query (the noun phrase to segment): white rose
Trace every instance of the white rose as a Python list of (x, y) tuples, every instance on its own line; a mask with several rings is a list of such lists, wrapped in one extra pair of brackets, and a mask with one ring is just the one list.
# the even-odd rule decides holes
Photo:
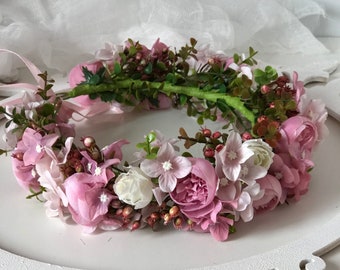
[(254, 165), (257, 165), (263, 167), (267, 170), (268, 170), (273, 161), (273, 158), (274, 154), (270, 145), (265, 142), (261, 139), (250, 139), (252, 140), (248, 140), (243, 143), (247, 148), (254, 152)]
[(120, 200), (126, 203), (135, 207), (135, 209), (139, 209), (144, 207), (148, 205), (151, 201), (153, 196), (153, 184), (150, 178), (145, 175), (138, 167), (131, 167), (127, 173), (123, 173), (118, 176), (113, 187), (114, 190)]

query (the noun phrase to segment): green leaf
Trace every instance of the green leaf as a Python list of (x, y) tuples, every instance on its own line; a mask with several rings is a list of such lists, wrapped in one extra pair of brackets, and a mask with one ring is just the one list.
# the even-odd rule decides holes
[(238, 63), (240, 58), (239, 59), (239, 55), (235, 53), (233, 56), (234, 62), (237, 63)]
[(153, 69), (152, 63), (147, 63), (149, 64), (145, 67), (144, 72), (149, 75), (150, 74), (152, 73)]
[(179, 99), (180, 103), (181, 106), (185, 105), (187, 102), (187, 98), (189, 98), (185, 95), (179, 95)]
[(156, 138), (156, 133), (154, 132), (150, 132), (146, 137), (147, 142), (149, 143), (153, 142)]
[(36, 110), (40, 113), (39, 114), (45, 117), (49, 116), (54, 114), (55, 108), (53, 104), (49, 103), (46, 103), (44, 104), (39, 108)]
[(112, 92), (101, 92), (99, 95), (102, 101), (106, 102), (110, 102), (114, 100), (115, 100), (116, 94)]
[(0, 155), (5, 154), (7, 154), (8, 151), (1, 149), (0, 150)]
[(114, 65), (114, 72), (116, 75), (120, 74), (122, 69), (121, 68), (121, 64), (120, 66), (119, 62), (115, 62)]
[(204, 118), (201, 114), (197, 119), (197, 123), (200, 125), (203, 125), (204, 123)]

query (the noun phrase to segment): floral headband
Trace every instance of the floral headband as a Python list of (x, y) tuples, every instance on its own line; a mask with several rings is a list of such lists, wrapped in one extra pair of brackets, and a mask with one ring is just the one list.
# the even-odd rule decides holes
[[(237, 221), (250, 222), (256, 214), (275, 209), (279, 205), (298, 199), (307, 192), (311, 177), (310, 172), (314, 165), (311, 159), (312, 151), (328, 131), (324, 124), (327, 116), (324, 104), (317, 100), (308, 100), (302, 82), (298, 81), (297, 73), (292, 73), (292, 80), (286, 75), (279, 76), (273, 67), (258, 68), (254, 57), (257, 52), (250, 48), (248, 57), (236, 54), (232, 57), (206, 49), (198, 50), (195, 38), (177, 51), (157, 40), (151, 48), (129, 39), (124, 46), (106, 44), (105, 48), (97, 52), (93, 61), (78, 65), (72, 69), (69, 76), (70, 90), (58, 93), (53, 91), (53, 80), (49, 80), (46, 73), (37, 74), (41, 85), (33, 92), (27, 92), (19, 104), (0, 106), (0, 113), (7, 118), (5, 126), (5, 139), (11, 149), (3, 149), (1, 153), (11, 152), (14, 174), (20, 185), (30, 193), (26, 198), (36, 198), (45, 204), (47, 216), (65, 219), (70, 217), (88, 233), (98, 230), (134, 230), (148, 226), (155, 230), (170, 223), (175, 229), (210, 233), (216, 240), (225, 241), (230, 233), (235, 231)], [(196, 134), (188, 134), (184, 127), (179, 127), (179, 138), (166, 138), (159, 130), (153, 130), (141, 137), (141, 142), (136, 145), (135, 159), (127, 162), (123, 157), (124, 145), (128, 143), (127, 139), (118, 138), (111, 144), (104, 147), (88, 134), (82, 136), (80, 142), (76, 142), (75, 124), (71, 121), (76, 115), (88, 118), (110, 111), (127, 114), (132, 110), (150, 110), (155, 112), (171, 108), (185, 109), (188, 116), (196, 117), (199, 127)], [(213, 130), (205, 126), (206, 121), (223, 122), (223, 130)], [(198, 157), (188, 152), (193, 145), (201, 145), (202, 154)], [(185, 152), (181, 151), (178, 145), (180, 141), (184, 142)]]

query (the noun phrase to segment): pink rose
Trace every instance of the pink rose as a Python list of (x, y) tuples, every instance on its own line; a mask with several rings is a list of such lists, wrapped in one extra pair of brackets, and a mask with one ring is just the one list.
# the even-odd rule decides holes
[(215, 207), (214, 199), (217, 187), (218, 179), (213, 166), (207, 160), (200, 158), (190, 158), (192, 165), (191, 172), (186, 177), (179, 179), (175, 188), (170, 194), (171, 198), (179, 205), (182, 213), (194, 222), (199, 223), (208, 215), (214, 211)]
[(264, 190), (264, 195), (259, 200), (255, 200), (253, 203), (253, 207), (254, 207), (257, 213), (260, 213), (273, 210), (281, 201), (282, 197), (282, 189), (279, 181), (273, 176), (268, 174), (264, 177), (260, 179), (257, 180), (257, 182), (260, 186), (261, 190)]
[(100, 222), (104, 221), (105, 216), (108, 211), (108, 207), (111, 201), (114, 197), (108, 190), (104, 189), (104, 181), (95, 181), (96, 177), (86, 173), (75, 173), (66, 179), (64, 183), (65, 192), (68, 202), (68, 208), (75, 222), (88, 228), (88, 232), (94, 231)]
[(314, 123), (308, 118), (303, 116), (298, 115), (290, 118), (283, 122), (280, 128), (280, 132), (282, 136), (279, 142), (278, 148), (279, 152), (289, 152), (294, 158), (300, 159), (307, 153), (311, 151), (318, 139), (318, 134), (317, 129)]

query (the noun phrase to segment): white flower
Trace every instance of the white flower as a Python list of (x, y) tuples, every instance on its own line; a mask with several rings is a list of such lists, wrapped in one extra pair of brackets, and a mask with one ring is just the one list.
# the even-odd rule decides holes
[(266, 168), (264, 169), (268, 170), (273, 161), (273, 158), (274, 154), (270, 145), (265, 142), (261, 139), (252, 139), (244, 142), (243, 145), (254, 152), (254, 165), (260, 166)]
[(137, 167), (131, 167), (127, 173), (123, 173), (118, 176), (113, 187), (115, 192), (121, 201), (123, 201), (126, 203), (135, 207), (135, 209), (139, 209), (143, 208), (148, 205), (151, 201), (153, 196), (153, 184), (150, 178), (145, 175), (142, 170)]

